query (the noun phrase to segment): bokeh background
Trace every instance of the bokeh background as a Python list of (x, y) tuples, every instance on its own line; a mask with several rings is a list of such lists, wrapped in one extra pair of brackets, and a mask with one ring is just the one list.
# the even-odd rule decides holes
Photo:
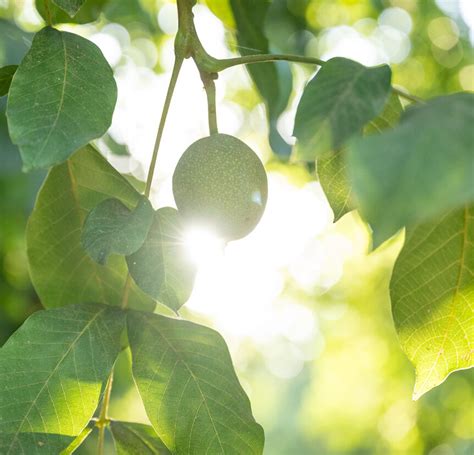
[[(333, 215), (312, 168), (277, 160), (269, 147), (265, 108), (244, 68), (232, 68), (222, 73), (217, 82), (220, 132), (236, 135), (253, 147), (268, 167), (270, 188), (268, 208), (260, 225), (248, 238), (230, 244), (224, 252), (211, 237), (189, 235), (189, 252), (200, 267), (195, 290), (182, 315), (220, 330), (228, 342), (240, 380), (251, 398), (254, 414), (266, 431), (266, 455), (347, 454), (465, 455), (474, 453), (474, 371), (459, 371), (415, 403), (411, 398), (415, 372), (400, 349), (392, 323), (388, 287), (391, 270), (403, 240), (398, 236), (370, 255), (368, 230), (354, 212), (333, 223)], [(369, 66), (388, 62), (393, 68), (395, 84), (423, 98), (464, 90), (474, 90), (474, 0), (273, 0), (264, 28), (274, 51), (301, 54), (326, 59), (337, 55), (351, 58)], [(129, 174), (139, 187), (144, 180), (173, 60), (173, 36), (177, 28), (176, 5), (170, 0), (111, 0), (94, 23), (60, 26), (95, 41), (114, 69), (120, 93), (112, 127), (106, 136), (96, 142), (99, 148), (120, 171)], [(8, 139), (4, 98), (0, 98), (0, 346), (31, 312), (42, 309), (29, 280), (25, 248), (25, 226), (44, 173), (22, 174), (18, 152)], [(171, 176), (180, 154), (195, 140), (207, 134), (205, 95), (197, 72), (190, 61), (185, 63), (164, 135), (153, 192), (154, 207), (172, 205)], [(32, 0), (0, 0), (0, 66), (19, 63), (31, 43), (32, 33), (45, 25)], [(197, 29), (207, 50), (218, 58), (238, 55), (233, 19), (226, 0), (200, 1), (195, 9)], [(119, 359), (111, 408), (112, 417), (141, 422), (148, 422), (129, 373), (129, 354), (125, 351)], [(278, 122), (278, 131), (291, 146), (294, 112), (304, 85), (316, 70), (313, 66), (292, 64), (293, 90), (290, 103)], [(94, 440), (82, 447), (78, 453), (94, 453)]]

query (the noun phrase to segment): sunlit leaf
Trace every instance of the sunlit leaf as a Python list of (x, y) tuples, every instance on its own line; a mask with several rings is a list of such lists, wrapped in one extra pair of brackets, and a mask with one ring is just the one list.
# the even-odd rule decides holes
[(112, 71), (98, 47), (90, 41), (71, 33), (63, 32), (47, 27), (38, 33), (33, 41), (32, 47), (19, 66), (11, 85), (8, 100), (7, 113), (10, 135), (14, 144), (19, 146), (25, 169), (47, 167), (64, 161), (75, 151), (93, 139), (102, 136), (110, 125), (117, 96), (117, 90)]
[(187, 321), (130, 311), (128, 319), (128, 333), (132, 355), (133, 374), (150, 420), (157, 433), (172, 453), (191, 455), (231, 453), (242, 454), (262, 454), (264, 438), (263, 430), (255, 421), (252, 415), (249, 401), (236, 376), (226, 344), (218, 333), (208, 328)]
[(110, 429), (112, 433), (117, 451), (117, 455), (171, 455), (171, 453), (159, 438), (153, 428), (147, 425), (127, 422), (112, 421), (110, 424)]
[(120, 339), (125, 323), (125, 313), (108, 306), (95, 304), (80, 304), (65, 308), (42, 311), (33, 314), (7, 342), (0, 351), (0, 408), (2, 412), (0, 422), (0, 453), (30, 453), (31, 446), (41, 446), (42, 436), (33, 434), (23, 439), (21, 433), (48, 433), (67, 436), (75, 436), (80, 434), (91, 418), (98, 405), (102, 389), (120, 349)]
[(474, 208), (465, 207), (448, 213), (431, 222), (407, 229), (405, 245), (395, 265), (391, 285), (392, 311), (402, 347), (416, 368), (416, 382), (413, 396), (415, 400), (434, 387), (442, 383), (451, 372), (473, 366), (474, 318)]
[[(266, 105), (267, 109), (270, 127), (270, 140), (272, 148), (277, 155), (288, 156), (291, 150), (290, 146), (282, 139), (276, 127), (278, 118), (288, 103), (292, 88), (292, 77), (287, 62), (280, 62), (279, 64), (271, 63), (248, 65), (247, 69), (252, 78)], [(261, 54), (270, 52), (268, 40), (264, 33), (264, 24), (270, 2), (264, 0), (229, 0), (237, 28), (237, 40), (239, 45), (238, 50), (243, 55)]]
[(60, 453), (64, 447), (74, 440), (74, 437), (63, 435), (47, 433), (30, 432), (28, 433), (17, 433), (16, 440), (12, 445), (12, 435), (0, 432), (0, 453), (7, 455), (25, 454), (32, 455), (54, 455)]
[(375, 67), (366, 67), (356, 62), (343, 58), (337, 57), (328, 61), (308, 84), (305, 89), (297, 110), (295, 122), (294, 135), (298, 140), (295, 153), (297, 159), (312, 161), (327, 152), (338, 150), (353, 136), (363, 129), (365, 124), (381, 113), (390, 92), (391, 70), (387, 65)]
[(145, 292), (173, 310), (178, 310), (188, 299), (192, 291), (196, 269), (188, 256), (184, 246), (184, 241), (179, 214), (174, 208), (165, 207), (155, 212), (154, 220), (144, 244), (137, 252), (127, 257), (127, 262), (130, 273), (138, 286)]
[(154, 211), (148, 199), (142, 198), (135, 209), (131, 210), (119, 200), (110, 198), (103, 201), (89, 213), (84, 223), (81, 241), (83, 247), (95, 261), (104, 265), (108, 256), (112, 253), (123, 255), (129, 255), (135, 252), (143, 245), (154, 217)]
[(85, 0), (52, 0), (52, 2), (65, 11), (72, 17), (76, 15), (77, 11), (78, 12), (85, 2)]
[(5, 95), (8, 93), (11, 83), (13, 76), (15, 73), (17, 69), (17, 65), (10, 65), (0, 68), (0, 97)]
[(433, 99), (425, 104), (411, 107), (403, 114), (400, 124), (394, 129), (383, 134), (357, 139), (352, 143), (348, 161), (349, 172), (359, 210), (372, 227), (375, 247), (405, 226), (426, 221), (453, 208), (459, 207), (474, 200), (474, 150), (472, 146), (474, 142), (474, 94), (461, 93)]
[[(53, 168), (50, 172), (40, 192), (27, 228), (27, 250), (32, 281), (43, 305), (47, 307), (57, 307), (81, 301), (91, 301), (116, 305), (121, 304), (122, 292), (127, 272), (124, 258), (119, 256), (110, 257), (107, 266), (101, 266), (91, 259), (81, 245), (81, 230), (88, 212), (104, 200), (110, 198), (117, 198), (129, 207), (135, 207), (142, 196), (92, 147), (88, 146), (76, 153), (66, 162)], [(154, 302), (133, 285), (130, 294), (130, 306), (153, 309)]]

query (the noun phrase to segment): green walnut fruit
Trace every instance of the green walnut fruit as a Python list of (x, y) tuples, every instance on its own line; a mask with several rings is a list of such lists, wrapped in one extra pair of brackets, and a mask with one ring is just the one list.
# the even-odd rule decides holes
[(173, 191), (176, 204), (184, 219), (191, 224), (214, 229), (224, 240), (235, 240), (243, 237), (250, 233), (258, 223), (264, 211), (267, 200), (268, 186), (266, 173), (261, 161), (251, 148), (235, 137), (223, 134), (216, 134), (196, 141), (185, 151), (178, 163), (173, 176)]

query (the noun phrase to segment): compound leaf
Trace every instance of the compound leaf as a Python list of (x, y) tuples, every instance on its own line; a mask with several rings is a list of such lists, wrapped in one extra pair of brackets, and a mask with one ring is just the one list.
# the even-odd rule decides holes
[[(120, 340), (125, 324), (125, 313), (106, 305), (90, 304), (79, 304), (65, 308), (42, 311), (33, 314), (7, 342), (0, 351), (0, 407), (2, 411), (0, 422), (0, 453), (36, 453), (29, 450), (41, 446), (43, 436), (34, 433), (41, 433), (74, 437), (80, 434), (92, 417), (98, 405), (103, 385), (109, 375), (120, 349)], [(69, 437), (65, 442), (64, 449), (70, 441)], [(51, 441), (46, 435), (46, 442)], [(22, 433), (33, 433), (27, 436)]]
[(8, 93), (11, 83), (13, 77), (18, 67), (17, 65), (9, 65), (1, 68), (0, 69), (0, 97), (5, 95)]
[(306, 87), (298, 107), (295, 122), (294, 135), (298, 140), (295, 152), (296, 158), (307, 161), (313, 161), (325, 153), (339, 149), (353, 136), (363, 129), (365, 124), (381, 113), (390, 92), (391, 70), (387, 65), (369, 68), (358, 63), (344, 58), (337, 57), (328, 61), (318, 72)]
[(100, 264), (105, 264), (108, 256), (112, 253), (123, 255), (129, 255), (137, 251), (143, 244), (153, 221), (154, 213), (152, 206), (147, 198), (142, 198), (134, 210), (130, 209), (118, 199), (111, 198), (103, 201), (90, 212), (85, 221), (82, 233), (81, 243), (84, 248), (95, 261)]
[(171, 453), (157, 435), (154, 429), (150, 426), (136, 423), (113, 421), (110, 424), (110, 429), (112, 433), (117, 451), (117, 455), (171, 455)]
[(67, 12), (71, 17), (75, 16), (85, 2), (85, 0), (52, 0), (54, 4), (55, 4), (63, 10)]
[(128, 314), (128, 333), (132, 355), (132, 371), (149, 418), (157, 433), (172, 453), (180, 455), (220, 454), (229, 453), (262, 454), (264, 438), (263, 430), (253, 418), (249, 401), (236, 376), (226, 344), (218, 333), (208, 328), (187, 321), (168, 318), (155, 314), (151, 315), (133, 311)]
[[(292, 78), (288, 63), (284, 62), (248, 65), (247, 69), (266, 105), (270, 129), (270, 143), (275, 153), (282, 156), (289, 156), (291, 148), (283, 139), (278, 132), (276, 125), (280, 115), (286, 107), (292, 90)], [(270, 53), (268, 40), (264, 33), (264, 24), (270, 2), (264, 0), (230, 0), (230, 4), (234, 17), (237, 30), (237, 39), (239, 46), (239, 52), (243, 55)]]
[(64, 161), (75, 151), (84, 146), (91, 140), (102, 136), (110, 126), (117, 96), (117, 90), (112, 70), (97, 46), (88, 40), (74, 34), (47, 27), (35, 36), (30, 50), (18, 68), (10, 88), (7, 109), (8, 124), (12, 142), (19, 146), (25, 169), (44, 168)]
[(413, 396), (415, 400), (434, 387), (442, 383), (451, 372), (473, 366), (474, 312), (474, 207), (465, 207), (448, 213), (431, 222), (425, 223), (412, 228), (407, 228), (405, 245), (395, 265), (391, 283), (392, 312), (402, 347), (416, 368), (416, 382)]
[[(27, 227), (27, 249), (31, 279), (44, 307), (57, 307), (81, 301), (91, 301), (113, 305), (121, 304), (123, 286), (127, 275), (126, 263), (123, 257), (117, 256), (110, 257), (107, 266), (101, 266), (91, 259), (81, 244), (81, 233), (84, 221), (89, 211), (107, 198), (116, 198), (129, 207), (135, 207), (142, 197), (92, 146), (87, 146), (76, 153), (66, 162), (51, 169), (41, 189)], [(128, 302), (131, 306), (143, 309), (152, 309), (156, 304), (133, 284)]]
[(130, 274), (141, 289), (155, 299), (159, 300), (163, 304), (176, 311), (187, 301), (193, 288), (196, 269), (188, 256), (183, 244), (183, 235), (180, 218), (177, 210), (169, 207), (156, 210), (153, 223), (149, 230), (147, 238), (141, 248), (135, 253), (127, 257), (127, 262)]
[(374, 245), (377, 246), (404, 226), (408, 226), (426, 221), (451, 209), (462, 206), (474, 200), (474, 153), (472, 145), (474, 141), (474, 94), (466, 93), (459, 93), (453, 95), (436, 98), (424, 104), (411, 107), (402, 115), (400, 123), (396, 128), (383, 134), (357, 139), (352, 143), (348, 159), (350, 177), (358, 207), (361, 213), (370, 224), (373, 230)]

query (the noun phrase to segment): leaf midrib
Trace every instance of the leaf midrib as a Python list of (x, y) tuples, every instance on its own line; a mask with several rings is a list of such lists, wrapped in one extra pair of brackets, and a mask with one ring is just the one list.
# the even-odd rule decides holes
[(65, 98), (65, 91), (67, 80), (68, 63), (67, 60), (67, 50), (65, 41), (62, 33), (58, 32), (62, 43), (64, 56), (64, 71), (63, 82), (61, 92), (60, 100), (58, 108), (55, 119), (45, 139), (41, 148), (38, 152), (36, 156), (35, 162), (37, 162), (39, 158), (44, 152), (47, 144), (50, 138), (53, 131), (56, 127), (62, 110)]
[(84, 334), (88, 330), (91, 325), (105, 310), (104, 308), (97, 312), (94, 316), (86, 325), (73, 341), (70, 346), (66, 351), (58, 362), (53, 370), (45, 381), (43, 385), (30, 405), (16, 432), (8, 449), (7, 455), (11, 453), (12, 448), (14, 444), (18, 438), (18, 436), (22, 429), (24, 424), (32, 409), (36, 404), (37, 400), (44, 390), (48, 385), (50, 380), (58, 370), (60, 366), (65, 359), (69, 354), (78, 341)]

